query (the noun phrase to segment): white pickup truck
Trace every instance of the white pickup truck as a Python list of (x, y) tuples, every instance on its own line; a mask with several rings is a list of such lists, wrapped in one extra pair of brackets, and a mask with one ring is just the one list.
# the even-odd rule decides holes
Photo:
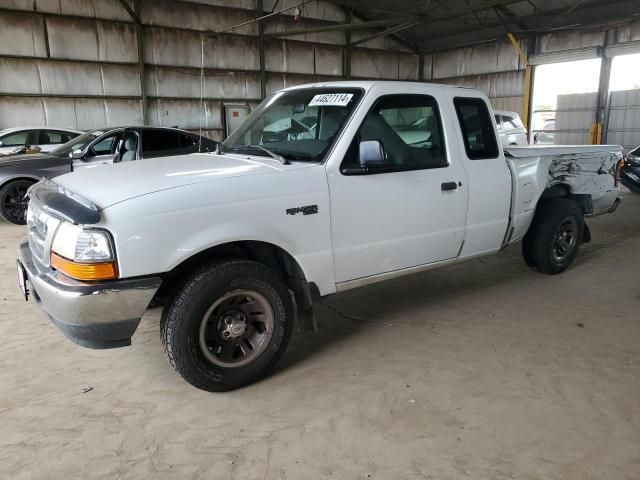
[(297, 318), (303, 328), (313, 324), (313, 299), (369, 284), (494, 253), (522, 239), (525, 262), (546, 274), (564, 271), (590, 236), (583, 217), (610, 212), (619, 204), (617, 178), (622, 157), (620, 146), (516, 147), (502, 151), (488, 98), (477, 90), (417, 83), (361, 81), (312, 84), (285, 89), (267, 98), (216, 152), (156, 159), (75, 172), (35, 184), (29, 192), (28, 235), (19, 248), (18, 275), (25, 297), (31, 295), (65, 335), (78, 344), (94, 348), (127, 346), (149, 305), (163, 305), (161, 339), (171, 365), (192, 385), (210, 391), (229, 390), (252, 382), (269, 371), (283, 354)]

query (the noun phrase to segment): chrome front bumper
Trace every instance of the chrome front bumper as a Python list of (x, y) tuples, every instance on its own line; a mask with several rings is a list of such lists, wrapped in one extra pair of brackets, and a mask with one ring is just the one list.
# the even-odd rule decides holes
[(111, 348), (130, 345), (131, 339), (143, 315), (161, 283), (160, 277), (149, 277), (127, 280), (118, 280), (95, 283), (87, 283), (74, 280), (52, 269), (37, 267), (35, 263), (27, 241), (23, 240), (20, 245), (19, 261), (24, 268), (31, 293), (39, 306), (50, 318), (55, 325), (71, 340), (80, 345), (91, 348)]

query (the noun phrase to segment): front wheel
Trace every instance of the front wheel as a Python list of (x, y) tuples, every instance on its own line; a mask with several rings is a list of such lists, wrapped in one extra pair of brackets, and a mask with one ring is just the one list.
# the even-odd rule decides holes
[(16, 180), (8, 183), (0, 189), (0, 216), (9, 222), (23, 226), (26, 222), (26, 215), (28, 204), (28, 199), (26, 195), (28, 188), (35, 182), (27, 180)]
[(175, 370), (187, 381), (198, 388), (208, 391), (228, 391), (253, 382), (266, 375), (284, 353), (293, 329), (293, 302), (284, 281), (273, 271), (262, 264), (245, 260), (231, 260), (211, 264), (191, 277), (165, 308), (160, 325), (163, 347), (169, 361)]
[(561, 273), (569, 267), (577, 255), (584, 233), (584, 217), (582, 209), (576, 202), (566, 198), (556, 198), (544, 201), (536, 212), (532, 226), (531, 236), (528, 240), (526, 249), (528, 254), (527, 263), (531, 262), (541, 273), (552, 274)]

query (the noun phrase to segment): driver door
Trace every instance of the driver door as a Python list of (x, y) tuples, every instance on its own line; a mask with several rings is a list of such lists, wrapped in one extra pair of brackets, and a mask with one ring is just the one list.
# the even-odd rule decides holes
[[(332, 241), (336, 284), (350, 282), (457, 257), (461, 249), (465, 235), (468, 193), (466, 171), (459, 159), (451, 158), (446, 145), (438, 104), (433, 96), (425, 95), (387, 95), (378, 99), (365, 118), (340, 167), (340, 174), (330, 175)], [(374, 168), (360, 168), (359, 144), (366, 141), (377, 141), (382, 145), (384, 160)]]
[(86, 168), (90, 168), (106, 164), (111, 164), (117, 161), (119, 155), (118, 148), (122, 135), (122, 131), (118, 131), (109, 133), (95, 140), (85, 153), (82, 158), (73, 160), (73, 170)]

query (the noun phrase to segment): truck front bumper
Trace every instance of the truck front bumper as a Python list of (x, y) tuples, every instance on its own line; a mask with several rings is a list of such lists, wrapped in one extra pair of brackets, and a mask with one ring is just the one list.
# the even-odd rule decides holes
[(24, 269), (26, 288), (32, 295), (38, 305), (67, 338), (82, 346), (92, 348), (112, 348), (130, 345), (132, 337), (143, 315), (161, 283), (160, 277), (148, 277), (136, 279), (91, 283), (76, 281), (54, 270), (46, 268), (39, 268), (35, 265), (27, 240), (20, 244), (18, 267)]

